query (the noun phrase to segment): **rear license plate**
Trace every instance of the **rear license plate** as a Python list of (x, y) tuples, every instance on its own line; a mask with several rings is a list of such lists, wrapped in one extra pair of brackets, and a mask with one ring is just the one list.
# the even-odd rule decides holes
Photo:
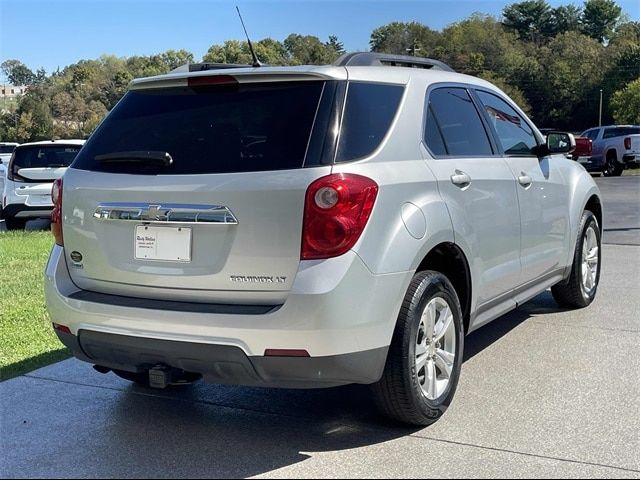
[(49, 194), (34, 194), (30, 195), (26, 203), (30, 206), (53, 206), (52, 200), (50, 192)]
[(138, 259), (162, 261), (187, 262), (191, 262), (191, 228), (177, 227), (160, 227), (148, 225), (137, 225), (135, 231), (135, 258)]

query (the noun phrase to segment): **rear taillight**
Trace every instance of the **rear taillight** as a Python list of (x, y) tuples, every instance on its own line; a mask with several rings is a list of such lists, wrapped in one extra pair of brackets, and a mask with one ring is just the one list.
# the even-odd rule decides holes
[(353, 247), (367, 224), (377, 196), (378, 186), (374, 181), (366, 177), (354, 174), (334, 174), (320, 178), (313, 182), (308, 188), (306, 193), (303, 226), (301, 256), (301, 260), (332, 258), (343, 254)]
[(630, 150), (631, 148), (631, 139), (630, 137), (626, 137), (625, 139), (624, 137), (624, 145), (625, 149)]
[(61, 246), (64, 245), (63, 239), (62, 222), (62, 203), (63, 183), (62, 179), (56, 179), (53, 184), (51, 194), (54, 207), (51, 216), (51, 230), (55, 240), (55, 243)]

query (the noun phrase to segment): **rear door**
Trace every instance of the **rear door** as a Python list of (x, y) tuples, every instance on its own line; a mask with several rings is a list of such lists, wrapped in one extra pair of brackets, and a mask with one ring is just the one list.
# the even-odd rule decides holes
[(448, 86), (432, 89), (428, 95), (425, 142), (434, 158), (427, 163), (437, 178), (439, 190), (449, 209), (454, 229), (455, 241), (467, 249), (473, 277), (475, 295), (478, 308), (514, 288), (520, 276), (520, 221), (514, 178), (506, 162), (497, 153), (479, 113), (466, 87)]
[[(131, 90), (98, 128), (64, 178), (64, 241), (72, 278), (83, 289), (129, 296), (208, 302), (259, 304), (279, 304), (286, 298), (299, 264), (305, 190), (314, 179), (329, 173), (330, 166), (321, 166), (318, 156), (326, 129), (335, 84), (315, 79), (309, 81), (187, 86)], [(69, 255), (78, 251), (83, 262), (72, 262)]]
[(571, 241), (569, 233), (569, 191), (561, 172), (561, 163), (568, 161), (564, 156), (547, 156), (540, 158), (534, 153), (538, 143), (533, 130), (525, 118), (502, 98), (493, 92), (476, 90), (479, 99), (484, 108), (485, 114), (498, 142), (498, 146), (516, 180), (517, 198), (520, 211), (521, 230), (522, 234), (520, 251), (522, 271), (519, 283), (523, 284), (552, 273), (562, 266)]

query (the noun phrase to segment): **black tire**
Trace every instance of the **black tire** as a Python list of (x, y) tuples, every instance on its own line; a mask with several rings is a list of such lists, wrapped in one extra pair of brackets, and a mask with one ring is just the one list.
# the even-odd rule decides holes
[[(584, 211), (580, 222), (578, 239), (576, 243), (570, 276), (568, 280), (562, 282), (552, 287), (551, 291), (554, 298), (561, 307), (570, 308), (584, 308), (592, 303), (596, 295), (600, 277), (602, 253), (601, 242), (601, 234), (596, 217), (591, 211)], [(595, 278), (595, 284), (590, 291), (586, 291), (583, 285), (582, 255), (584, 243), (586, 239), (588, 228), (594, 231), (598, 249), (598, 260)]]
[(5, 219), (5, 225), (8, 231), (9, 230), (24, 230), (26, 225), (27, 220), (26, 219), (16, 218), (11, 216), (7, 216)]
[(620, 164), (617, 160), (615, 153), (608, 153), (607, 155), (603, 172), (603, 175), (608, 177), (615, 176), (621, 176), (624, 169), (624, 165)]
[[(423, 426), (432, 424), (444, 414), (450, 404), (455, 393), (461, 369), (464, 345), (463, 320), (459, 300), (454, 288), (445, 275), (434, 271), (423, 271), (415, 275), (405, 296), (393, 336), (382, 378), (376, 384), (372, 385), (375, 401), (384, 414), (403, 423)], [(455, 356), (448, 385), (438, 398), (432, 400), (427, 398), (420, 385), (420, 378), (416, 366), (416, 341), (423, 311), (429, 302), (436, 297), (444, 299), (452, 312), (455, 331)]]

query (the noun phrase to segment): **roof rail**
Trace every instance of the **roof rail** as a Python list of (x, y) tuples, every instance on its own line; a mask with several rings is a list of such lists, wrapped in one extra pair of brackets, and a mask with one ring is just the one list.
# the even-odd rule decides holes
[(237, 64), (215, 63), (188, 63), (172, 70), (171, 73), (186, 72), (193, 72), (202, 71), (223, 69), (242, 68), (251, 68), (253, 65), (243, 64)]
[(416, 68), (429, 69), (434, 69), (451, 72), (456, 72), (451, 67), (444, 63), (437, 60), (427, 58), (410, 56), (389, 54), (372, 52), (355, 52), (345, 54), (338, 58), (333, 65), (338, 66), (395, 66)]

